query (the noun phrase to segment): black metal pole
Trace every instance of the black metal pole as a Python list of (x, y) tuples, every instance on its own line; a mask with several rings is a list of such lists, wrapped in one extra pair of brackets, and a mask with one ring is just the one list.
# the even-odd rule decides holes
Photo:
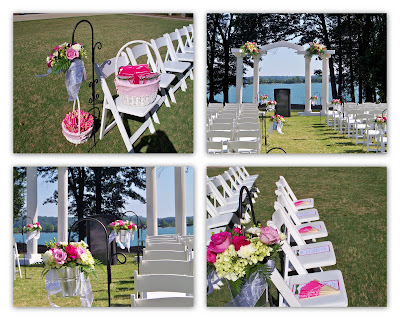
[(136, 216), (137, 220), (137, 226), (138, 236), (137, 253), (137, 260), (138, 268), (138, 272), (139, 274), (140, 259), (139, 261), (140, 257), (139, 251), (140, 245), (139, 246), (140, 236), (139, 232), (140, 228), (140, 222), (139, 217), (135, 212), (131, 211), (127, 211), (123, 214), (126, 215), (128, 213), (132, 213)]
[(107, 230), (104, 224), (99, 220), (95, 218), (89, 217), (84, 217), (75, 222), (71, 227), (68, 234), (68, 243), (70, 243), (71, 235), (72, 230), (79, 224), (84, 221), (92, 221), (97, 223), (101, 225), (103, 229), (105, 237), (106, 237), (106, 246), (107, 266), (107, 275), (108, 295), (108, 303), (110, 308), (111, 306), (111, 297), (110, 293), (111, 275), (111, 270), (109, 253), (108, 236)]
[[(101, 42), (98, 42), (94, 43), (94, 32), (92, 24), (88, 20), (84, 19), (85, 20), (80, 20), (75, 26), (73, 30), (72, 37), (72, 44), (76, 43), (75, 42), (75, 32), (79, 24), (80, 24), (84, 22), (88, 23), (91, 29), (91, 51), (92, 55), (91, 59), (92, 65), (92, 80), (93, 81), (89, 82), (89, 86), (91, 89), (92, 95), (90, 99), (89, 97), (89, 104), (93, 105), (92, 109), (88, 111), (92, 111), (93, 118), (95, 119), (95, 110), (96, 108), (95, 103), (99, 96), (95, 91), (95, 86), (97, 82), (98, 84), (98, 79), (95, 79), (94, 65), (95, 61), (95, 49), (101, 50), (102, 46)], [(89, 148), (88, 152), (96, 145), (95, 132), (93, 132), (93, 145)]]

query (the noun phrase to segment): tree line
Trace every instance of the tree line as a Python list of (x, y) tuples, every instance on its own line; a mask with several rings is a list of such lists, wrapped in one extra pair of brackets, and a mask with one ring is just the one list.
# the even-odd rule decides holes
[[(213, 103), (215, 95), (222, 93), (224, 98), (224, 103), (229, 102), (228, 93), (229, 86), (234, 85), (236, 80), (236, 59), (231, 52), (231, 48), (238, 48), (247, 41), (255, 42), (260, 45), (276, 42), (281, 40), (292, 41), (301, 45), (316, 41), (327, 46), (328, 50), (336, 50), (329, 61), (329, 72), (333, 98), (341, 98), (347, 101), (356, 101), (356, 93), (358, 101), (379, 102), (386, 102), (387, 96), (387, 15), (379, 13), (374, 14), (250, 14), (218, 13), (207, 15), (207, 86), (209, 101)], [(254, 67), (250, 57), (244, 57), (244, 66)], [(321, 75), (321, 70), (315, 70), (315, 75)]]

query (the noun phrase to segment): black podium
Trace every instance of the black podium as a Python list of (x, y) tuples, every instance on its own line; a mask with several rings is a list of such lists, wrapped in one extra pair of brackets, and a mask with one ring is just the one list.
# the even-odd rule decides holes
[(277, 114), (281, 115), (285, 117), (290, 117), (291, 115), (291, 106), (290, 93), (290, 89), (274, 89), (274, 98), (277, 103), (275, 107), (275, 114)]
[[(107, 264), (106, 250), (106, 246), (109, 246), (109, 252), (111, 257), (116, 251), (116, 245), (115, 241), (109, 244), (107, 243), (104, 235), (104, 231), (101, 226), (97, 223), (87, 221), (86, 225), (87, 231), (87, 241), (91, 252), (94, 258), (100, 260), (103, 264)], [(97, 219), (105, 225), (107, 229), (108, 233), (110, 233), (107, 227), (110, 223), (116, 220), (116, 217), (113, 215), (94, 215), (90, 216)], [(112, 259), (111, 264), (113, 265), (117, 263), (116, 256)]]

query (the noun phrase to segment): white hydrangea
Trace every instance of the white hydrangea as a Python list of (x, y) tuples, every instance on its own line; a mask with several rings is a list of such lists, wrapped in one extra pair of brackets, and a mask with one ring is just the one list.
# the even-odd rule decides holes
[(55, 264), (55, 259), (51, 251), (49, 250), (45, 252), (42, 257), (42, 260), (45, 264), (50, 266), (51, 265)]
[(242, 245), (238, 251), (237, 250), (237, 255), (242, 258), (245, 259), (249, 259), (251, 255), (253, 255), (256, 251), (256, 249), (253, 244), (248, 244), (250, 245), (243, 246)]

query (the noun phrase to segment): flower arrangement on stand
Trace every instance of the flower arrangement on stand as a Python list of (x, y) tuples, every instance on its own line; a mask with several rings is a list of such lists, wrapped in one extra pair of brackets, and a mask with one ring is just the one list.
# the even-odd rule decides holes
[(270, 106), (274, 106), (272, 107), (276, 106), (277, 102), (274, 100), (269, 100), (271, 101), (267, 101), (267, 105)]
[(377, 129), (382, 131), (384, 127), (387, 123), (387, 117), (377, 116), (374, 121), (376, 125)]
[(332, 104), (336, 106), (341, 104), (341, 100), (339, 99), (332, 99), (331, 101), (331, 105)]
[(269, 96), (265, 94), (266, 95), (262, 95), (261, 94), (260, 99), (262, 102), (262, 103), (266, 104), (267, 100), (268, 100)]
[(128, 220), (125, 221), (121, 220), (118, 220), (111, 222), (108, 227), (110, 228), (111, 232), (111, 233), (109, 237), (109, 243), (110, 243), (115, 239), (116, 241), (123, 250), (126, 246), (129, 252), (130, 248), (130, 244), (131, 238), (133, 239), (133, 232), (137, 230), (137, 225), (134, 223)]
[(282, 123), (286, 121), (284, 117), (278, 114), (277, 114), (273, 116), (271, 116), (270, 120), (271, 122)]
[(276, 130), (279, 134), (283, 134), (282, 130), (283, 126), (283, 123), (286, 121), (283, 115), (276, 114), (270, 117), (270, 119), (271, 124), (268, 131), (271, 135), (275, 129)]
[(27, 233), (27, 240), (24, 242), (27, 243), (34, 239), (39, 239), (40, 237), (40, 233), (42, 229), (42, 228), (39, 222), (35, 222), (37, 223), (29, 224), (22, 229)]
[(312, 105), (314, 105), (315, 106), (318, 100), (318, 96), (314, 95), (310, 97), (310, 98)]
[[(279, 240), (286, 239), (284, 235), (280, 233), (274, 228), (270, 226), (255, 226), (243, 231), (239, 228), (235, 228), (230, 232), (227, 231), (213, 234), (207, 249), (208, 272), (215, 272), (219, 278), (227, 280), (231, 291), (234, 305), (239, 306), (255, 306), (260, 299), (264, 292), (271, 273), (275, 264), (268, 261), (278, 261), (280, 248)], [(248, 299), (243, 299), (245, 294)], [(249, 302), (249, 296), (251, 296), (251, 302)]]
[(316, 42), (311, 42), (313, 43), (310, 43), (308, 48), (306, 50), (306, 56), (310, 58), (316, 55), (321, 56), (319, 55), (325, 54), (327, 49), (325, 45), (320, 44)]
[(254, 57), (254, 56), (258, 56), (257, 55), (262, 52), (261, 51), (258, 47), (257, 43), (247, 41), (249, 42), (244, 43), (240, 48), (244, 54), (245, 53), (246, 53)]
[(46, 59), (47, 66), (51, 69), (51, 74), (55, 74), (64, 73), (70, 68), (72, 60), (77, 58), (82, 59), (87, 57), (87, 53), (83, 45), (78, 43), (71, 44), (66, 42), (62, 44), (53, 48), (53, 51)]
[[(45, 275), (46, 287), (48, 295), (57, 294), (57, 296), (68, 297), (80, 295), (82, 306), (90, 307), (93, 301), (93, 295), (89, 279), (89, 275), (94, 275), (97, 280), (97, 274), (95, 266), (102, 263), (94, 259), (87, 245), (84, 241), (78, 242), (57, 242), (53, 239), (45, 243), (49, 250), (43, 254), (42, 259), (44, 264), (43, 275)], [(51, 302), (49, 297), (50, 305), (55, 306)]]

